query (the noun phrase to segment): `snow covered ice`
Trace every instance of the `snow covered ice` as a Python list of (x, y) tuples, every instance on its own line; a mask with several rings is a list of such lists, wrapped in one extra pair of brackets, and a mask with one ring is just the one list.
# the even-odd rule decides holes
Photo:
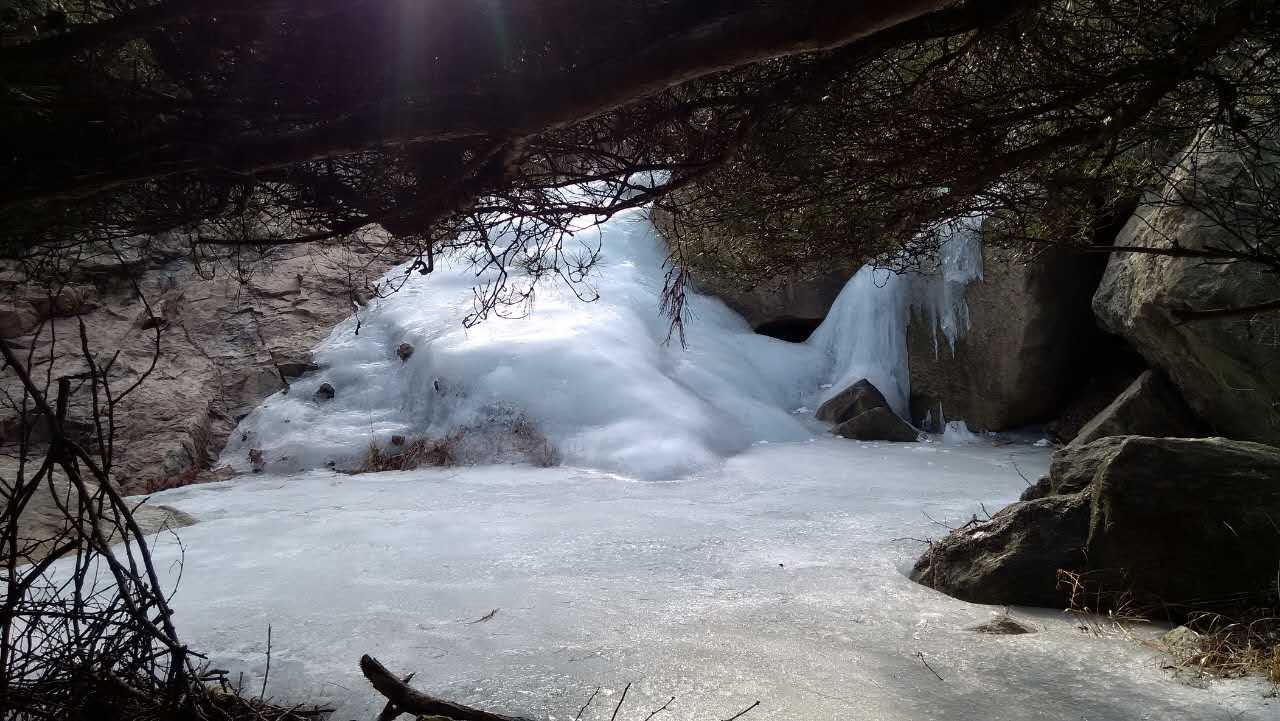
[[(1097, 638), (1061, 612), (1014, 610), (1015, 617), (1039, 630), (1033, 635), (999, 637), (967, 631), (1001, 609), (964, 603), (910, 582), (903, 573), (923, 549), (916, 541), (946, 532), (932, 521), (955, 525), (1013, 499), (1047, 464), (1047, 452), (1028, 446), (873, 444), (826, 440), (759, 445), (717, 466), (672, 482), (639, 481), (590, 469), (495, 466), (350, 476), (321, 471), (295, 476), (258, 476), (158, 493), (151, 502), (175, 505), (201, 520), (180, 532), (186, 551), (175, 621), (189, 644), (210, 653), (214, 665), (245, 673), (256, 690), (265, 660), (267, 625), (272, 625), (271, 694), (288, 701), (321, 701), (339, 706), (335, 719), (372, 719), (383, 703), (358, 674), (358, 657), (370, 652), (396, 673), (417, 672), (414, 684), (440, 696), (494, 710), (568, 721), (597, 686), (612, 690), (583, 719), (607, 719), (625, 683), (634, 682), (622, 718), (634, 721), (676, 695), (669, 719), (724, 719), (759, 698), (758, 719), (880, 721), (1179, 721), (1275, 719), (1280, 710), (1257, 683), (1228, 682), (1201, 689), (1181, 685), (1160, 668), (1165, 659), (1117, 633)], [(159, 567), (176, 574), (177, 547), (167, 542), (158, 552)], [(923, 666), (917, 652), (944, 678), (940, 681)]]
[[(1181, 686), (1160, 668), (1161, 658), (1128, 638), (1087, 634), (1061, 612), (1014, 610), (1039, 632), (1019, 637), (984, 636), (965, 630), (1000, 610), (964, 603), (910, 582), (904, 574), (930, 537), (1012, 499), (1047, 467), (1048, 451), (1025, 443), (996, 448), (956, 426), (944, 443), (876, 444), (832, 439), (809, 410), (857, 379), (870, 378), (900, 413), (909, 398), (904, 331), (912, 295), (905, 279), (866, 269), (852, 279), (822, 327), (803, 345), (761, 337), (716, 299), (692, 295), (689, 349), (663, 343), (668, 327), (657, 311), (665, 252), (642, 211), (620, 215), (599, 230), (604, 258), (592, 280), (602, 299), (584, 305), (563, 285), (540, 288), (530, 316), (462, 328), (477, 277), (465, 262), (450, 263), (361, 312), (359, 336), (352, 321), (337, 327), (315, 356), (322, 368), (246, 417), (224, 458), (246, 471), (248, 448), (263, 449), (267, 473), (158, 493), (150, 500), (186, 510), (200, 521), (157, 549), (158, 566), (182, 581), (173, 604), (184, 640), (256, 685), (265, 665), (267, 625), (273, 627), (269, 693), (285, 701), (334, 704), (337, 719), (374, 718), (382, 703), (358, 674), (357, 658), (367, 652), (437, 695), (489, 709), (560, 721), (571, 718), (597, 685), (606, 689), (584, 719), (607, 719), (625, 683), (634, 682), (622, 717), (631, 721), (674, 696), (673, 719), (724, 719), (758, 699), (752, 719), (916, 721), (953, 719), (1099, 721), (1276, 718), (1277, 709), (1252, 682)], [(393, 434), (437, 436), (512, 413), (526, 414), (561, 451), (565, 466), (543, 469), (507, 464), (350, 476), (323, 469), (354, 465), (371, 443), (385, 444)], [(964, 326), (953, 288), (937, 301), (947, 340)], [(335, 386), (336, 398), (322, 404), (310, 400), (322, 381)], [(404, 341), (416, 348), (405, 362), (395, 352)]]

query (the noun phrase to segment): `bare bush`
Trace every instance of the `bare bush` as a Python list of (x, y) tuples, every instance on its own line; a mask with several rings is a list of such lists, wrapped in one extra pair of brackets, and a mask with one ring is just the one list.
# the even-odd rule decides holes
[(410, 470), (425, 467), (448, 467), (458, 464), (459, 443), (461, 443), (463, 431), (455, 431), (442, 438), (420, 438), (387, 448), (371, 443), (363, 461), (354, 472), (358, 473)]
[(1179, 668), (1193, 670), (1201, 674), (1219, 677), (1261, 676), (1276, 684), (1280, 684), (1280, 609), (1255, 610), (1238, 618), (1230, 618), (1217, 614), (1194, 614), (1184, 626), (1192, 633), (1190, 642), (1181, 644), (1167, 644), (1167, 649), (1173, 656)]

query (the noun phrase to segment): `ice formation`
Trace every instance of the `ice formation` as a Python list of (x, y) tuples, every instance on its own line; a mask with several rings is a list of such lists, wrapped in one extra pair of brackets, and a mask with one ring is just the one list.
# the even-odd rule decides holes
[(966, 291), (971, 283), (982, 279), (983, 265), (981, 230), (984, 220), (983, 216), (970, 216), (954, 220), (947, 228), (939, 249), (938, 266), (934, 272), (913, 277), (911, 296), (912, 311), (922, 316), (932, 330), (935, 355), (940, 354), (941, 345), (939, 334), (946, 340), (949, 350), (954, 354), (956, 341), (969, 329), (969, 314), (966, 298)]
[[(241, 423), (223, 458), (245, 471), (249, 448), (263, 450), (267, 470), (281, 472), (354, 465), (372, 443), (385, 446), (393, 436), (441, 437), (458, 428), (482, 429), (526, 417), (557, 448), (564, 462), (649, 478), (669, 478), (714, 463), (759, 441), (805, 440), (820, 431), (796, 407), (812, 407), (864, 376), (879, 387), (897, 412), (905, 415), (909, 388), (905, 360), (906, 284), (901, 277), (867, 268), (851, 279), (828, 318), (805, 345), (760, 336), (719, 300), (693, 293), (689, 294), (689, 348), (665, 343), (669, 327), (658, 311), (666, 250), (643, 210), (613, 217), (582, 241), (602, 245), (602, 257), (591, 277), (600, 299), (586, 304), (561, 283), (540, 285), (531, 311), (525, 318), (492, 318), (468, 330), (460, 321), (471, 310), (477, 277), (470, 264), (457, 258), (425, 277), (414, 274), (398, 293), (375, 302), (356, 319), (340, 324), (314, 354), (322, 369), (269, 399)], [(322, 382), (337, 389), (334, 399), (318, 404), (312, 397)], [(416, 349), (406, 361), (395, 352), (406, 341)]]
[[(720, 301), (691, 291), (688, 297), (690, 347), (666, 343), (669, 327), (658, 311), (667, 251), (644, 210), (634, 210), (583, 232), (578, 240), (603, 251), (590, 279), (600, 298), (588, 304), (563, 283), (542, 283), (525, 318), (492, 318), (468, 330), (460, 322), (473, 308), (475, 286), (489, 278), (464, 258), (447, 259), (428, 277), (412, 273), (399, 291), (336, 327), (314, 356), (322, 369), (272, 397), (242, 422), (223, 456), (234, 468), (248, 470), (248, 449), (262, 450), (266, 470), (277, 472), (357, 466), (371, 445), (385, 447), (393, 436), (438, 438), (466, 428), (475, 461), (502, 460), (502, 429), (526, 420), (547, 439), (563, 462), (650, 478), (670, 478), (719, 461), (757, 442), (805, 439), (821, 431), (796, 407), (814, 407), (863, 377), (877, 386), (897, 413), (910, 417), (906, 332), (910, 312), (923, 313), (952, 346), (968, 325), (964, 288), (981, 274), (980, 218), (960, 219), (942, 245), (937, 274), (911, 278), (866, 266), (848, 282), (820, 327), (801, 345), (760, 336)], [(322, 382), (337, 389), (334, 399), (318, 404), (312, 397)], [(416, 349), (407, 360), (396, 354), (402, 342)], [(523, 270), (509, 269), (519, 284)]]

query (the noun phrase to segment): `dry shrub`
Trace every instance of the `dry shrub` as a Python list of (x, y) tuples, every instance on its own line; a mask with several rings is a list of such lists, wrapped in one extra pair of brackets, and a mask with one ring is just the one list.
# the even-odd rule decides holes
[(444, 437), (411, 439), (395, 436), (388, 447), (371, 443), (363, 461), (353, 473), (408, 470), (426, 467), (447, 467), (466, 464), (523, 461), (538, 467), (555, 467), (563, 461), (560, 451), (524, 413), (498, 412), (484, 422), (458, 427)]
[(410, 470), (425, 467), (450, 467), (458, 464), (460, 455), (459, 450), (464, 434), (463, 430), (456, 430), (441, 438), (424, 438), (408, 441), (399, 446), (385, 449), (371, 442), (364, 461), (355, 473)]
[(526, 415), (520, 414), (512, 424), (511, 433), (515, 446), (515, 450), (525, 457), (532, 465), (545, 468), (559, 466), (562, 462), (562, 457), (558, 449)]
[[(1174, 669), (1193, 671), (1200, 675), (1219, 677), (1261, 676), (1276, 684), (1280, 684), (1280, 608), (1244, 610), (1229, 616), (1219, 613), (1196, 612), (1186, 616), (1184, 626), (1194, 633), (1183, 636), (1176, 642), (1163, 641), (1155, 646), (1174, 657)], [(1103, 620), (1121, 630), (1127, 624), (1145, 622), (1148, 615), (1160, 610), (1139, 608), (1128, 592), (1107, 592), (1089, 581), (1087, 575), (1059, 569), (1058, 576), (1059, 585), (1070, 593), (1067, 611), (1082, 620), (1079, 628), (1101, 635), (1104, 630)]]
[(1076, 616), (1081, 622), (1081, 628), (1100, 635), (1102, 628), (1098, 621), (1104, 618), (1108, 621), (1119, 625), (1147, 622), (1147, 614), (1134, 601), (1131, 593), (1127, 591), (1116, 591), (1108, 590), (1090, 580), (1088, 573), (1081, 573), (1060, 569), (1057, 573), (1058, 587), (1067, 591), (1068, 597), (1067, 612)]
[(1280, 684), (1280, 608), (1254, 611), (1237, 618), (1229, 618), (1220, 614), (1208, 613), (1195, 614), (1187, 620), (1186, 627), (1195, 632), (1194, 642), (1170, 645), (1165, 648), (1174, 656), (1179, 668), (1194, 670), (1201, 674), (1219, 677), (1237, 677), (1249, 675), (1261, 675), (1273, 683)]

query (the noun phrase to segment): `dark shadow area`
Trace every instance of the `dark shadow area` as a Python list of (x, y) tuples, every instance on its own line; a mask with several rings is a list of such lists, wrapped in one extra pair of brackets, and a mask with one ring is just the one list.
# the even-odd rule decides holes
[(824, 318), (810, 318), (784, 317), (769, 321), (760, 325), (755, 328), (756, 333), (786, 341), (798, 343), (806, 341), (822, 322)]

